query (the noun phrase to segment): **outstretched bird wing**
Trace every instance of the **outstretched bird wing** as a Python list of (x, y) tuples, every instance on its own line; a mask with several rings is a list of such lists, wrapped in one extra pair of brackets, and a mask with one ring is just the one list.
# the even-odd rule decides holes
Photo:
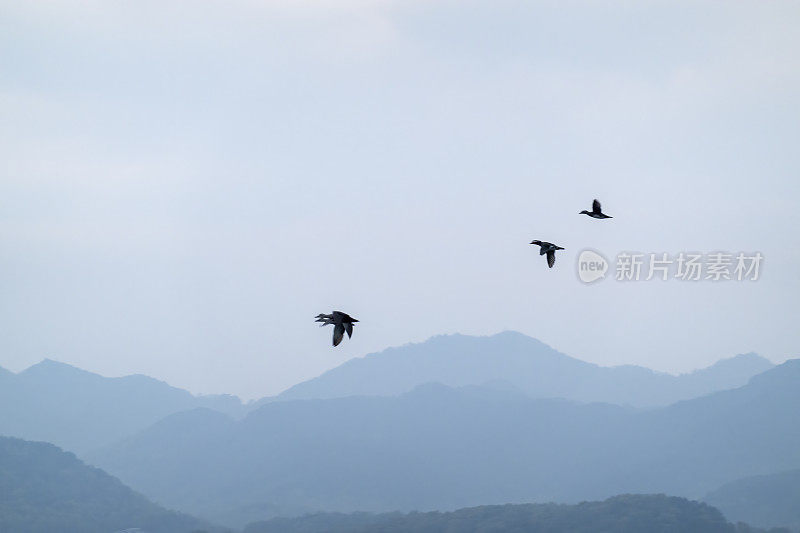
[(319, 322), (321, 323), (320, 327), (322, 327), (333, 323), (332, 319), (332, 315), (320, 314), (316, 316), (316, 318), (315, 322)]
[(333, 347), (338, 346), (343, 339), (345, 328), (343, 324), (340, 323), (335, 325), (333, 336)]
[(601, 213), (601, 203), (596, 199), (593, 200), (593, 204), (592, 206), (593, 212), (598, 214)]
[(547, 261), (549, 268), (552, 268), (555, 262), (555, 250), (551, 250), (547, 252)]
[(353, 324), (352, 322), (348, 322), (344, 324), (348, 337), (349, 338), (353, 337), (352, 336), (353, 328)]

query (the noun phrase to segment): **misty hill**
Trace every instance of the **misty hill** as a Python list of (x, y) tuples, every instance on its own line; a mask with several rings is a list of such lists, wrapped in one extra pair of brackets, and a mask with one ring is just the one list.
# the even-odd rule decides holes
[(530, 531), (578, 533), (671, 533), (679, 531), (685, 533), (743, 533), (755, 530), (743, 525), (735, 526), (727, 522), (719, 511), (704, 504), (680, 498), (661, 495), (621, 495), (599, 502), (584, 502), (577, 505), (533, 504), (486, 506), (462, 509), (452, 512), (356, 514), (325, 513), (296, 518), (280, 518), (253, 524), (244, 529), (244, 533), (403, 533), (411, 531), (422, 533), (435, 533), (524, 532)]
[(746, 386), (648, 411), (637, 411), (607, 404), (579, 404), (564, 400), (533, 399), (519, 393), (475, 386), (455, 389), (437, 384), (425, 385), (398, 397), (363, 397), (275, 402), (265, 405), (238, 422), (207, 410), (179, 413), (130, 438), (91, 455), (89, 459), (162, 504), (219, 522), (241, 526), (260, 517), (301, 515), (311, 510), (337, 511), (446, 510), (477, 505), (516, 502), (573, 502), (603, 498), (622, 493), (666, 493), (696, 498), (732, 479), (800, 467), (800, 427), (796, 405), (800, 404), (800, 360), (792, 360), (753, 378)]
[(800, 470), (797, 469), (779, 473), (745, 478), (731, 482), (709, 493), (703, 500), (721, 509), (730, 520), (743, 521), (763, 527), (785, 526), (800, 532)]
[(102, 446), (134, 433), (175, 412), (204, 406), (231, 414), (238, 414), (244, 409), (238, 398), (224, 395), (196, 397), (186, 391), (172, 387), (165, 383), (142, 375), (135, 375), (117, 378), (108, 378), (75, 368), (69, 365), (49, 360), (45, 360), (18, 374), (0, 371), (0, 435), (50, 442), (71, 451), (79, 453)]
[(774, 366), (771, 362), (755, 354), (745, 354), (721, 361), (710, 367), (687, 374), (677, 376), (635, 366), (602, 367), (567, 356), (537, 340), (515, 332), (506, 332), (488, 337), (453, 335), (434, 337), (423, 343), (406, 345), (351, 360), (313, 379), (294, 386), (279, 395), (276, 399), (321, 399), (360, 395), (384, 396), (402, 394), (423, 383), (437, 382), (452, 386), (498, 384), (517, 389), (535, 398), (563, 398), (583, 402), (603, 402), (640, 407), (658, 406), (744, 385), (749, 378)]
[(148, 533), (188, 533), (199, 529), (214, 530), (205, 523), (186, 515), (169, 511), (150, 502), (101, 470), (87, 466), (71, 455), (50, 444), (0, 437), (0, 531), (19, 533), (108, 533), (130, 528), (139, 528)]
[[(535, 340), (516, 333), (508, 332), (489, 337), (470, 337), (459, 335), (436, 337), (422, 344), (403, 346), (351, 361), (316, 378), (289, 389), (278, 399), (340, 397), (354, 395), (393, 395), (409, 391), (418, 385), (433, 381), (455, 386), (478, 384), (500, 389), (518, 390), (536, 398), (559, 397), (580, 401), (603, 401), (625, 405), (644, 406), (663, 404), (741, 385), (751, 376), (771, 367), (770, 362), (754, 354), (737, 356), (691, 374), (675, 376), (632, 366), (605, 368), (568, 357)], [(47, 441), (80, 454), (106, 445), (142, 430), (166, 416), (182, 411), (204, 407), (237, 417), (260, 404), (244, 406), (238, 398), (228, 395), (196, 396), (157, 380), (141, 375), (107, 378), (56, 361), (46, 360), (18, 374), (0, 368), (0, 435)]]

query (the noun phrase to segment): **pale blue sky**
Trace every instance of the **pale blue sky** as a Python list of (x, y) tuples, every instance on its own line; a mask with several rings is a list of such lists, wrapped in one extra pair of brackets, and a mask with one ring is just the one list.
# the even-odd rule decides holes
[[(17, 371), (47, 356), (108, 375), (143, 372), (197, 392), (233, 392), (249, 398), (271, 394), (355, 356), (442, 333), (490, 334), (506, 329), (519, 330), (576, 357), (602, 364), (634, 363), (669, 371), (687, 371), (751, 349), (776, 361), (800, 354), (798, 172), (800, 168), (800, 6), (793, 2), (489, 2), (348, 0), (325, 2), (0, 2), (0, 322), (0, 365)], [(602, 282), (588, 287), (576, 280), (575, 258), (587, 246), (604, 252), (759, 251), (766, 257), (757, 283)], [(312, 316), (336, 308), (362, 319), (353, 338), (332, 349), (329, 328), (317, 329)], [(535, 237), (567, 247), (551, 271), (528, 242)], [(614, 220), (598, 222), (576, 214), (598, 196)]]

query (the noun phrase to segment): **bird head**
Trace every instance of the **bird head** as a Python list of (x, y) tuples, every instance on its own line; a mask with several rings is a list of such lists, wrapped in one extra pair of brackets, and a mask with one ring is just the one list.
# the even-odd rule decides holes
[(541, 241), (539, 240), (534, 240), (529, 244), (534, 245), (541, 245)]

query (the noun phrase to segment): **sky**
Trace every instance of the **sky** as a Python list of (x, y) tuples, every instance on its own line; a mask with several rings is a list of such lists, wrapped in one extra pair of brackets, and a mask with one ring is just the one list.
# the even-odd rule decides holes
[[(686, 372), (752, 350), (777, 362), (800, 355), (800, 276), (800, 180), (800, 4), (786, 1), (506, 1), (389, 0), (22, 2), (0, 1), (0, 366), (17, 372), (47, 357), (109, 376), (143, 373), (198, 393), (234, 393), (248, 399), (273, 394), (352, 358), (443, 333), (483, 335), (518, 330), (575, 357), (603, 365), (636, 364), (668, 372)], [(588, 247), (611, 259), (621, 252), (760, 252), (764, 257), (758, 281), (616, 281), (613, 275), (589, 285), (577, 279), (577, 254)], [(353, 337), (333, 349), (330, 328), (316, 328), (314, 315), (340, 309), (360, 319)], [(528, 243), (535, 238), (563, 245), (552, 270)], [(599, 221), (577, 214), (598, 197), (612, 220)]]

